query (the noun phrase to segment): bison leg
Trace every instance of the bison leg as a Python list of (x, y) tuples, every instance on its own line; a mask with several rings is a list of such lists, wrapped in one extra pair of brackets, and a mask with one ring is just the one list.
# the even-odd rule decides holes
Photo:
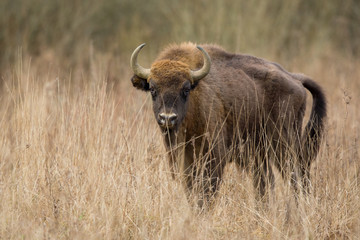
[(198, 159), (192, 168), (192, 175), (188, 175), (187, 182), (187, 187), (188, 191), (196, 197), (197, 204), (200, 209), (206, 209), (210, 207), (213, 203), (215, 199), (217, 192), (222, 181), (223, 173), (226, 161), (221, 159), (222, 155), (218, 153), (213, 150), (213, 151), (206, 153), (207, 156), (203, 156), (202, 159)]
[(304, 196), (306, 196), (310, 194), (310, 188), (311, 184), (310, 177), (310, 164), (309, 162), (307, 163), (302, 163), (300, 169), (300, 176), (302, 183), (303, 192)]
[(202, 181), (203, 183), (203, 191), (207, 204), (211, 204), (211, 203), (213, 199), (216, 195), (218, 190), (219, 190), (219, 186), (222, 180), (223, 172), (225, 166), (225, 162), (221, 160), (219, 156), (218, 157), (211, 160), (206, 163), (205, 169)]
[(220, 184), (222, 180), (223, 172), (224, 168), (224, 164), (217, 161), (217, 157), (206, 161), (202, 164), (193, 169), (194, 170), (192, 179), (187, 183), (192, 182), (187, 187), (189, 190), (192, 189), (192, 192), (196, 197), (197, 204), (200, 209), (206, 209), (210, 207), (213, 203), (215, 199)]
[(185, 151), (185, 157), (181, 167), (182, 171), (185, 189), (190, 204), (194, 204), (194, 199), (200, 209), (205, 209), (211, 206), (221, 183), (226, 160), (224, 159), (226, 150), (222, 141), (222, 138), (213, 142), (208, 142), (207, 139), (199, 139), (191, 144), (187, 144)]
[(201, 209), (205, 209), (211, 206), (221, 183), (222, 179), (223, 172), (224, 166), (219, 165), (215, 168), (213, 161), (205, 162), (205, 166), (193, 166), (192, 171), (187, 174), (184, 179), (185, 190), (187, 194), (188, 201), (192, 204), (195, 202), (193, 202), (195, 199), (197, 206)]
[(256, 195), (256, 199), (261, 202), (268, 203), (269, 199), (268, 188), (269, 183), (271, 188), (273, 191), (274, 185), (274, 175), (268, 161), (264, 156), (263, 154), (259, 154), (261, 155), (255, 157), (255, 162), (253, 166), (253, 185), (257, 192)]
[(283, 180), (290, 183), (295, 195), (295, 199), (296, 203), (298, 202), (299, 192), (299, 183), (298, 178), (299, 168), (298, 157), (294, 155), (286, 155), (287, 152), (291, 152), (290, 150), (285, 147), (281, 149), (281, 154), (279, 149), (278, 152), (275, 157), (274, 162), (276, 167), (279, 171), (281, 174)]

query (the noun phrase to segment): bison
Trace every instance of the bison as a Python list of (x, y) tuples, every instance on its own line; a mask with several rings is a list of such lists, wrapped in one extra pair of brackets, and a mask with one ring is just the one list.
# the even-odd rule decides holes
[[(305, 75), (289, 72), (276, 63), (248, 55), (229, 53), (219, 46), (209, 44), (198, 46), (192, 43), (184, 43), (177, 45), (171, 45), (162, 51), (148, 70), (137, 63), (138, 54), (145, 44), (138, 46), (133, 52), (130, 62), (134, 75), (131, 80), (134, 87), (151, 93), (155, 118), (162, 132), (172, 175), (180, 175), (188, 196), (196, 192), (199, 206), (210, 203), (217, 191), (223, 175), (225, 165), (229, 162), (235, 162), (240, 168), (252, 173), (257, 199), (268, 199), (268, 189), (274, 185), (274, 177), (271, 165), (275, 166), (285, 180), (290, 181), (295, 192), (299, 192), (299, 186), (306, 194), (309, 190), (310, 178), (310, 167), (318, 152), (323, 134), (326, 115), (326, 100), (323, 91), (319, 85)], [(306, 107), (306, 88), (313, 96), (313, 103), (310, 118), (304, 130), (301, 130)]]

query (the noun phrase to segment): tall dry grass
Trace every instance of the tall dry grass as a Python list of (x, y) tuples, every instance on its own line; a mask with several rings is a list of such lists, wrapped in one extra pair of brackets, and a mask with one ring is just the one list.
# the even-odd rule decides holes
[(109, 79), (107, 59), (94, 57), (91, 61), (89, 75), (74, 71), (66, 73), (48, 66), (45, 72), (41, 66), (19, 53), (15, 64), (3, 77), (3, 85), (0, 96), (0, 239), (227, 239), (356, 239), (360, 237), (360, 189), (359, 126), (360, 114), (358, 108), (360, 90), (358, 62), (337, 58), (332, 55), (311, 60), (297, 59), (287, 67), (294, 71), (303, 71), (318, 81), (325, 88), (329, 107), (327, 133), (317, 160), (313, 165), (311, 173), (313, 184), (312, 194), (308, 200), (300, 199), (299, 206), (295, 205), (290, 186), (276, 172), (276, 186), (267, 210), (257, 208), (251, 178), (248, 174), (237, 170), (234, 165), (229, 164), (215, 205), (211, 211), (199, 215), (191, 210), (180, 182), (171, 178), (161, 137), (155, 122), (151, 107), (151, 98), (146, 94), (132, 88), (129, 80), (131, 74), (127, 62), (117, 65), (121, 81)]
[[(3, 0), (0, 4), (0, 239), (259, 239), (360, 239), (360, 187), (359, 128), (360, 114), (358, 107), (360, 93), (359, 42), (360, 4), (353, 0), (311, 1), (261, 1), (195, 1), (187, 0), (177, 1), (110, 0), (106, 1), (84, 0)], [(129, 56), (138, 43), (147, 42), (150, 47), (145, 49), (140, 61), (146, 67), (161, 47), (169, 42), (189, 41), (218, 43), (229, 50), (251, 53), (278, 61), (291, 71), (305, 73), (319, 82), (325, 89), (329, 107), (326, 136), (311, 172), (313, 183), (312, 196), (307, 200), (301, 199), (296, 207), (290, 186), (276, 172), (276, 187), (267, 210), (257, 208), (250, 176), (229, 164), (215, 205), (211, 211), (199, 215), (193, 212), (187, 201), (181, 183), (171, 178), (161, 137), (151, 109), (151, 97), (132, 88), (130, 81)]]

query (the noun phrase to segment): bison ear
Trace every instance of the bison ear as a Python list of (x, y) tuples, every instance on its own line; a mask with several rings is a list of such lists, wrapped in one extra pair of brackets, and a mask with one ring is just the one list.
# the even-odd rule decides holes
[(149, 84), (146, 79), (141, 78), (135, 75), (131, 78), (131, 81), (134, 87), (141, 90), (145, 91), (149, 91)]

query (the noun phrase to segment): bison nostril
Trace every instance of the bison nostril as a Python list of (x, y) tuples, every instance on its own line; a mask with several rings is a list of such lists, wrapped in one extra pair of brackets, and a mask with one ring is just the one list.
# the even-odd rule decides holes
[(176, 115), (178, 114), (172, 113), (160, 113), (159, 116), (159, 123), (163, 125), (167, 124), (168, 125), (173, 125), (178, 116)]
[(158, 115), (158, 116), (159, 122), (158, 120), (159, 124), (164, 125), (165, 123), (165, 115), (161, 113), (161, 114)]
[(168, 121), (172, 122), (176, 120), (177, 119), (177, 115), (175, 114), (173, 114), (168, 117)]

